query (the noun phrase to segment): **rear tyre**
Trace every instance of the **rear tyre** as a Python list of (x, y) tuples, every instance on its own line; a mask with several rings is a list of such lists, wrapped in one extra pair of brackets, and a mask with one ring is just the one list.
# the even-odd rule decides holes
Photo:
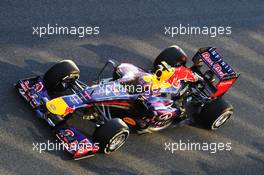
[(160, 65), (162, 61), (164, 61), (170, 65), (170, 66), (175, 67), (180, 65), (185, 66), (188, 58), (184, 51), (182, 49), (175, 45), (171, 46), (162, 51), (155, 60), (153, 64), (154, 68), (155, 68), (159, 65)]
[(106, 123), (96, 130), (94, 135), (95, 141), (97, 141), (99, 143), (100, 151), (106, 154), (109, 154), (115, 151), (121, 147), (125, 142), (129, 135), (129, 129), (127, 125), (120, 119), (119, 118), (115, 118), (106, 122)]
[(67, 87), (77, 79), (78, 79), (80, 75), (80, 71), (76, 64), (71, 60), (64, 60), (58, 63), (57, 63), (50, 68), (45, 74), (43, 78), (43, 79), (45, 86), (49, 92), (61, 92), (68, 88)]
[(203, 107), (200, 114), (198, 118), (206, 128), (213, 130), (217, 129), (222, 126), (226, 123), (228, 119), (230, 119), (233, 115), (234, 107), (233, 109), (232, 105), (227, 102), (222, 98), (219, 98), (209, 103), (204, 106)]

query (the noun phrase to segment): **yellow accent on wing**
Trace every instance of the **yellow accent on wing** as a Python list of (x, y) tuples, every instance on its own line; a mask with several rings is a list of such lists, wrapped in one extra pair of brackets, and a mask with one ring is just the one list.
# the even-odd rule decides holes
[(47, 102), (46, 105), (47, 109), (52, 113), (56, 115), (60, 115), (62, 116), (65, 112), (68, 106), (66, 102), (60, 97)]

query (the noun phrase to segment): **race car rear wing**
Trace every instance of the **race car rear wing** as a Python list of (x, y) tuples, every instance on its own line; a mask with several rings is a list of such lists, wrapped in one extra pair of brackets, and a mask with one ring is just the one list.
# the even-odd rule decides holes
[[(200, 66), (204, 63), (211, 72), (213, 72), (219, 80), (218, 82), (214, 84), (212, 82), (212, 86), (216, 88), (210, 96), (212, 97), (216, 97), (224, 94), (233, 84), (237, 79), (239, 76), (230, 65), (225, 62), (221, 56), (214, 47), (207, 47), (205, 48), (200, 48), (193, 58), (194, 65), (198, 66), (199, 67)], [(202, 73), (202, 75), (206, 75), (204, 74)]]

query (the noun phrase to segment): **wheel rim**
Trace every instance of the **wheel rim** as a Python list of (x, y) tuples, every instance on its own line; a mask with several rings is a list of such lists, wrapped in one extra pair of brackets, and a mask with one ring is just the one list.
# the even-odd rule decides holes
[(57, 89), (61, 89), (63, 90), (68, 88), (70, 83), (71, 83), (78, 79), (79, 77), (79, 75), (77, 74), (73, 74), (75, 73), (71, 74), (63, 78), (62, 79), (61, 81), (56, 84)]
[(233, 114), (233, 111), (227, 111), (225, 112), (216, 119), (213, 124), (211, 128), (212, 129), (216, 129), (223, 125)]
[(117, 136), (110, 142), (109, 146), (109, 150), (112, 151), (117, 149), (123, 145), (126, 139), (126, 137), (125, 133), (123, 133)]
[(63, 78), (62, 81), (68, 83), (73, 81), (79, 78), (79, 75), (74, 73), (71, 74)]

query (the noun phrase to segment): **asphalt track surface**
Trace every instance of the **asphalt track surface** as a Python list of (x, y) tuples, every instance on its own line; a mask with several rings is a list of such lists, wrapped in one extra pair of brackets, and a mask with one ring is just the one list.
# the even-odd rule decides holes
[[(264, 110), (264, 67), (264, 5), (263, 1), (201, 1), (184, 2), (168, 1), (124, 1), (96, 1), (84, 2), (80, 1), (64, 2), (55, 1), (43, 2), (29, 1), (0, 1), (0, 8), (0, 146), (0, 174), (164, 174), (263, 174), (264, 168), (264, 136), (263, 132), (264, 118), (263, 114)], [(32, 143), (55, 140), (48, 126), (36, 117), (30, 108), (16, 93), (12, 85), (17, 79), (45, 72), (54, 62), (65, 59), (73, 59), (80, 67), (82, 74), (80, 78), (88, 83), (95, 79), (96, 75), (107, 59), (113, 58), (121, 62), (130, 62), (149, 69), (154, 59), (162, 49), (173, 44), (179, 44), (191, 57), (199, 47), (210, 46), (216, 46), (226, 59), (241, 75), (236, 84), (225, 97), (235, 106), (235, 114), (233, 120), (217, 131), (213, 132), (192, 126), (183, 126), (167, 129), (157, 133), (142, 135), (130, 135), (128, 141), (120, 150), (109, 156), (99, 155), (90, 159), (78, 161), (68, 160), (67, 154), (62, 151), (47, 151), (40, 154), (33, 150)], [(91, 25), (100, 25), (100, 35), (95, 37), (87, 37), (83, 38), (63, 36), (52, 36), (41, 38), (32, 35), (32, 26), (51, 24), (86, 26)], [(198, 35), (170, 37), (164, 35), (164, 26), (177, 26), (181, 23), (202, 26), (232, 26), (232, 35), (213, 37)], [(212, 154), (207, 151), (177, 151), (173, 154), (164, 150), (164, 142), (180, 142), (178, 140), (194, 142), (223, 143), (232, 142), (232, 151), (222, 151)]]

